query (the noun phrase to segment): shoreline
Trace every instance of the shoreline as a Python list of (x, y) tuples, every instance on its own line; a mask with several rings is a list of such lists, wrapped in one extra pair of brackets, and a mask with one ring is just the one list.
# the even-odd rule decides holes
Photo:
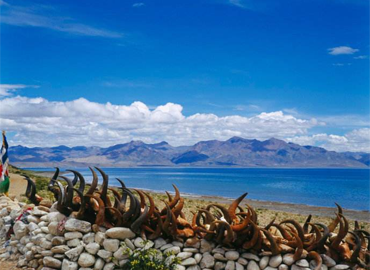
[[(336, 207), (330, 207), (309, 205), (293, 203), (279, 202), (259, 200), (248, 199), (244, 199), (242, 204), (248, 204), (257, 209), (263, 209), (281, 212), (304, 215), (308, 216), (310, 214), (317, 216), (324, 217), (332, 217), (336, 211)], [(182, 197), (189, 199), (197, 200), (201, 200), (209, 202), (215, 202), (223, 204), (229, 204), (236, 198), (229, 198), (221, 196), (213, 195), (200, 195), (184, 193), (181, 193)], [(346, 216), (347, 217), (352, 220), (356, 220), (362, 222), (370, 223), (370, 212), (367, 210), (359, 210), (349, 209), (343, 208)], [(51, 177), (55, 172), (41, 171), (32, 171), (35, 175), (47, 177)], [(165, 191), (161, 191), (141, 188), (139, 188), (153, 194), (158, 194), (165, 195)], [(170, 194), (174, 194), (171, 190)], [(129, 187), (132, 188), (137, 188), (135, 187)], [(111, 185), (117, 187), (119, 186)]]

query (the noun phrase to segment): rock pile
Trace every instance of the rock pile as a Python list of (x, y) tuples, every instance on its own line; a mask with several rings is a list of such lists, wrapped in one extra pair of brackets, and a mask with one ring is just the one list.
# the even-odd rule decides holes
[[(160, 238), (153, 241), (145, 241), (127, 228), (120, 227), (112, 228), (107, 230), (101, 227), (93, 226), (88, 222), (66, 217), (52, 208), (46, 208), (41, 206), (33, 207), (11, 200), (6, 197), (0, 197), (0, 237), (1, 241), (0, 260), (17, 260), (19, 267), (45, 270), (52, 269), (73, 270), (80, 269), (109, 270), (121, 267), (128, 261), (127, 248), (131, 250), (154, 248), (163, 253), (170, 253), (180, 259), (181, 263), (176, 266), (177, 270), (223, 269), (230, 270), (240, 270), (244, 269), (251, 270), (310, 270), (316, 267), (315, 261), (308, 259), (307, 254), (303, 254), (301, 259), (295, 262), (292, 254), (272, 256), (265, 254), (255, 254), (241, 250), (229, 249), (203, 239), (199, 241), (190, 241), (190, 239), (184, 243), (177, 241), (171, 241)], [(350, 265), (338, 264), (329, 257), (322, 255), (323, 263), (322, 270), (342, 270), (349, 269)], [(9, 229), (14, 231), (9, 233)]]

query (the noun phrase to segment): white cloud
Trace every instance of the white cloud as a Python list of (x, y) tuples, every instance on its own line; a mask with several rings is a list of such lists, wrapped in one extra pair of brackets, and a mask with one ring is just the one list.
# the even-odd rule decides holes
[(36, 85), (32, 85), (16, 84), (0, 84), (0, 97), (10, 96), (14, 94), (13, 93), (20, 89), (29, 88), (36, 88), (40, 87)]
[(368, 59), (368, 55), (359, 55), (361, 56), (352, 57), (355, 59), (359, 60), (360, 58), (360, 60), (367, 59)]
[(336, 47), (330, 48), (328, 50), (330, 55), (348, 55), (353, 54), (359, 51), (359, 49), (355, 49), (348, 46), (338, 46), (340, 47)]
[(29, 6), (25, 7), (21, 6), (14, 6), (6, 5), (6, 10), (5, 8), (2, 15), (0, 18), (0, 22), (9, 25), (25, 27), (34, 27), (45, 28), (61, 32), (64, 32), (76, 35), (91, 36), (111, 38), (119, 38), (123, 37), (123, 34), (118, 32), (98, 28), (84, 24), (75, 22), (74, 20), (69, 17), (56, 16), (51, 14), (50, 10), (55, 10), (52, 8), (48, 8), (44, 6)]
[(157, 107), (151, 110), (147, 105), (141, 102), (135, 102), (127, 106), (108, 103), (103, 104), (89, 101), (83, 98), (65, 102), (59, 102), (49, 101), (43, 98), (31, 98), (17, 96), (0, 99), (0, 128), (16, 133), (11, 143), (32, 146), (71, 145), (92, 145), (107, 146), (132, 140), (142, 140), (149, 143), (157, 142), (165, 140), (174, 145), (192, 144), (200, 140), (220, 139), (224, 140), (234, 136), (241, 136), (247, 138), (267, 139), (273, 137), (281, 138), (301, 136), (305, 135), (310, 128), (320, 125), (316, 119), (299, 119), (291, 115), (287, 115), (280, 111), (274, 112), (266, 112), (250, 117), (235, 115), (221, 117), (214, 114), (203, 114), (199, 113), (186, 117), (182, 112), (183, 108), (180, 104), (168, 103)]
[(242, 8), (246, 8), (245, 4), (244, 4), (243, 0), (228, 0), (228, 2), (232, 5)]
[(132, 6), (136, 8), (142, 7), (146, 5), (145, 4), (141, 2), (137, 2), (139, 3), (134, 3)]
[(289, 141), (303, 145), (319, 145), (323, 147), (328, 150), (338, 151), (342, 152), (349, 151), (370, 152), (370, 128), (361, 128), (349, 132), (342, 136), (330, 134), (325, 133), (308, 136), (298, 136), (286, 139)]

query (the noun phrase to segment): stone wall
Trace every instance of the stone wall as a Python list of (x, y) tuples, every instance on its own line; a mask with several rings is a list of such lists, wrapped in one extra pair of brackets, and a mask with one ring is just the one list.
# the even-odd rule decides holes
[[(0, 260), (17, 260), (19, 267), (30, 269), (54, 269), (71, 270), (82, 269), (111, 270), (124, 265), (127, 261), (128, 255), (124, 255), (124, 249), (128, 248), (132, 250), (139, 249), (154, 248), (163, 253), (171, 252), (175, 256), (181, 259), (181, 264), (175, 266), (177, 270), (221, 269), (234, 270), (240, 270), (244, 269), (251, 270), (305, 270), (314, 269), (316, 265), (314, 261), (310, 261), (304, 253), (301, 260), (294, 262), (292, 254), (272, 256), (265, 254), (255, 254), (245, 251), (226, 248), (204, 240), (198, 242), (188, 241), (184, 243), (177, 241), (171, 241), (159, 238), (154, 241), (144, 241), (127, 228), (113, 228), (108, 230), (96, 227), (87, 222), (67, 217), (55, 210), (43, 207), (31, 207), (3, 196), (0, 200)], [(322, 270), (343, 270), (351, 268), (344, 264), (338, 264), (329, 257), (322, 255), (323, 263)], [(5, 239), (11, 228), (15, 231), (10, 236), (10, 240)]]

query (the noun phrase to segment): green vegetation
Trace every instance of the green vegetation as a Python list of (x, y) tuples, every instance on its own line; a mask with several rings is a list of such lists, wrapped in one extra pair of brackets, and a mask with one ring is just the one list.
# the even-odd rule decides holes
[(124, 246), (124, 255), (128, 255), (127, 262), (123, 267), (122, 270), (172, 270), (176, 269), (176, 265), (180, 263), (180, 259), (171, 253), (166, 253), (162, 254), (159, 250), (152, 248), (145, 248), (145, 245), (148, 243), (145, 241), (143, 242), (144, 248), (139, 250), (132, 250), (126, 246)]

